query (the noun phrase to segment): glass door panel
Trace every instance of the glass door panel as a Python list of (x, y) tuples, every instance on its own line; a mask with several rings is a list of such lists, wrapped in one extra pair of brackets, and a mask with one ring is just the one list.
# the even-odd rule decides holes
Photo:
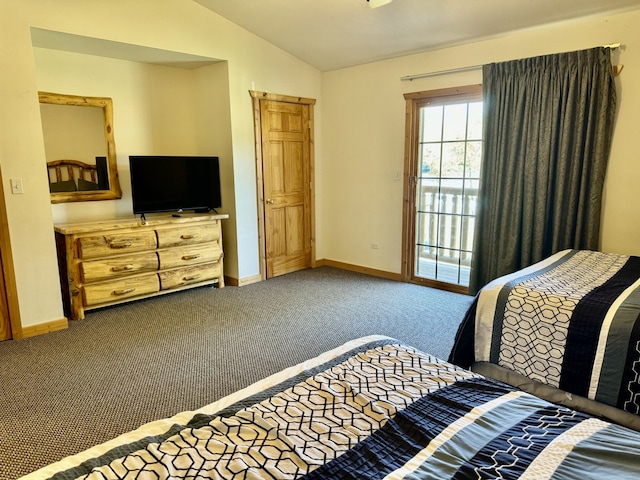
[(471, 262), (478, 188), (481, 162), (482, 116), (482, 101), (422, 106), (419, 113), (418, 179), (416, 183), (415, 254), (414, 272), (417, 277), (465, 286), (469, 284), (469, 271)]

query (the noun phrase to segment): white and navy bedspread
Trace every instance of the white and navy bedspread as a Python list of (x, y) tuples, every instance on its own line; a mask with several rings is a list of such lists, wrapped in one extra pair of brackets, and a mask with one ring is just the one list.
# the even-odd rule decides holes
[(499, 365), (536, 381), (636, 414), (640, 414), (640, 257), (567, 249), (523, 270), (491, 282), (480, 291), (460, 327), (450, 361), (466, 367), (473, 362), (488, 362)]
[(186, 412), (151, 424), (29, 475), (25, 479), (146, 479), (159, 478), (282, 479), (469, 479), (474, 478), (533, 479), (640, 479), (640, 437), (639, 433), (545, 401), (457, 367), (385, 337), (367, 337), (350, 343), (282, 372), (194, 412)]

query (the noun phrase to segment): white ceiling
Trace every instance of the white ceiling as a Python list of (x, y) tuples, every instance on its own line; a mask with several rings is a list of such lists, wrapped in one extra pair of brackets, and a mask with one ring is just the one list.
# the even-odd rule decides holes
[[(598, 15), (640, 8), (640, 0), (393, 0), (390, 4), (370, 9), (366, 0), (194, 0), (202, 5), (317, 68), (322, 72), (460, 44), (503, 35), (514, 31), (591, 15)], [(609, 39), (614, 43), (621, 39)]]

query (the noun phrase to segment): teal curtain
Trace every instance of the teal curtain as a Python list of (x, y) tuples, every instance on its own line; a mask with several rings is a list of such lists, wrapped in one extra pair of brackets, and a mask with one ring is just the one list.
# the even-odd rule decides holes
[(483, 101), (484, 105), (483, 158), (470, 284), (470, 293), (474, 294), (489, 281), (537, 262), (560, 250), (568, 248), (598, 250), (599, 242), (602, 191), (614, 125), (616, 95), (609, 48), (602, 48), (544, 56), (483, 66)]

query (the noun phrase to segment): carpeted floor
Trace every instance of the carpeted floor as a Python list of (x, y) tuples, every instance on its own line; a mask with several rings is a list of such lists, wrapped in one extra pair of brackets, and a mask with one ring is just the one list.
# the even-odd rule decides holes
[(442, 358), (447, 358), (458, 325), (472, 301), (472, 297), (382, 279), (326, 267), (298, 272), (244, 287), (201, 288), (90, 312), (84, 321), (70, 322), (69, 329), (20, 341), (0, 342), (0, 480), (14, 479), (47, 464), (133, 429), (149, 421), (200, 407), (264, 377), (360, 336), (378, 334), (391, 336)]

